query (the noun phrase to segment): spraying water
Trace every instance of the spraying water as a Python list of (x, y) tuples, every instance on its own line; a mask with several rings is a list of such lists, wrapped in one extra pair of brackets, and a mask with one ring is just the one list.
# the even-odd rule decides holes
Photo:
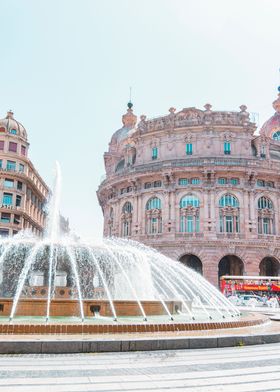
[[(147, 318), (143, 303), (145, 301), (156, 301), (160, 303), (167, 319), (172, 320), (176, 317), (167, 305), (170, 300), (177, 304), (177, 315), (184, 314), (187, 320), (201, 319), (214, 319), (218, 321), (226, 318), (239, 316), (239, 311), (217, 290), (201, 276), (183, 265), (168, 258), (150, 248), (136, 242), (114, 238), (91, 242), (74, 239), (70, 236), (60, 235), (61, 168), (56, 161), (56, 171), (52, 197), (49, 202), (47, 228), (43, 238), (37, 238), (26, 232), (9, 239), (0, 239), (0, 272), (3, 280), (0, 289), (0, 297), (13, 298), (10, 321), (16, 316), (19, 302), (28, 297), (37, 298), (35, 293), (39, 292), (46, 302), (45, 320), (49, 322), (52, 312), (52, 302), (58, 295), (64, 295), (67, 291), (69, 300), (77, 300), (81, 321), (85, 320), (85, 301), (92, 300), (104, 300), (108, 301), (112, 319), (119, 320), (115, 305), (116, 301), (134, 301), (142, 317), (146, 322)], [(99, 311), (95, 309), (93, 314), (96, 318), (100, 317)]]

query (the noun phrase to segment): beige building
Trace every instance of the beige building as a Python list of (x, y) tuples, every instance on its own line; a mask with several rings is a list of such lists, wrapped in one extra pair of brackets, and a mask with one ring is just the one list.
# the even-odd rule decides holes
[(210, 104), (206, 104), (203, 110), (192, 107), (183, 109), (177, 112), (175, 108), (170, 108), (168, 114), (150, 120), (142, 115), (138, 123), (129, 102), (127, 113), (122, 117), (123, 127), (113, 134), (108, 151), (104, 154), (106, 177), (101, 183), (97, 193), (104, 216), (104, 235), (131, 238), (156, 248), (167, 256), (180, 261), (202, 273), (212, 283), (217, 284), (219, 276), (226, 274), (269, 275), (278, 275), (280, 256), (280, 94), (273, 104), (275, 113), (261, 128), (259, 133), (255, 124), (251, 119), (246, 107), (242, 104), (239, 111), (214, 111)]
[(0, 236), (6, 236), (13, 235), (22, 229), (30, 229), (35, 235), (41, 235), (45, 224), (46, 214), (44, 209), (49, 192), (48, 188), (28, 157), (29, 144), (27, 138), (27, 132), (23, 125), (14, 119), (13, 113), (10, 110), (5, 118), (0, 120)]

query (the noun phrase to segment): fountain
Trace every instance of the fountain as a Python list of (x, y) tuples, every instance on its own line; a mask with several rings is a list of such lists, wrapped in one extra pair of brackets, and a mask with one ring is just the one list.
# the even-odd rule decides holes
[(105, 238), (99, 241), (91, 242), (60, 235), (60, 220), (59, 209), (61, 186), (61, 177), (60, 168), (57, 163), (54, 190), (49, 206), (48, 221), (46, 232), (43, 238), (34, 237), (31, 233), (24, 231), (13, 237), (0, 239), (0, 332), (18, 333), (89, 332), (126, 332), (163, 331), (216, 328), (258, 324), (261, 321), (242, 317), (239, 311), (215, 288), (200, 275), (178, 262), (172, 260), (152, 249), (133, 241), (116, 238)]

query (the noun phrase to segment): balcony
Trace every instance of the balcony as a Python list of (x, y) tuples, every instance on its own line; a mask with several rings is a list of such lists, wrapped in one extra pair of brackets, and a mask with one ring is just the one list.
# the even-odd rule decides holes
[[(255, 168), (264, 164), (257, 159), (252, 159), (233, 157), (232, 156), (224, 157), (223, 156), (214, 158), (210, 157), (200, 158), (196, 158), (192, 156), (188, 158), (167, 160), (154, 162), (150, 162), (143, 164), (126, 167), (116, 173), (107, 177), (116, 177), (123, 176), (126, 174), (142, 172), (154, 172), (159, 171), (163, 169), (167, 169), (185, 167), (193, 167), (216, 166), (232, 166), (253, 167)], [(102, 177), (102, 182), (104, 182), (106, 178)]]
[(273, 234), (258, 234), (258, 239), (264, 240), (267, 241), (275, 241), (275, 240), (279, 241), (280, 237)]
[(175, 238), (181, 239), (192, 238), (202, 238), (204, 237), (204, 233), (197, 232), (191, 233), (186, 233), (180, 232), (175, 234)]
[(217, 233), (216, 235), (218, 239), (245, 239), (245, 234), (237, 233)]

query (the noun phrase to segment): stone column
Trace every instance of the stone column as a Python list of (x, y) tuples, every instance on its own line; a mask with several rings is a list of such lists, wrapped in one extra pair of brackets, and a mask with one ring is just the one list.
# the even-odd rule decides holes
[(176, 224), (177, 225), (175, 214), (175, 191), (171, 191), (170, 196), (170, 214), (171, 228), (171, 232), (176, 233), (174, 232), (178, 231)]
[(209, 217), (208, 219), (209, 214), (208, 207), (208, 193), (205, 189), (204, 191), (203, 198), (203, 214), (202, 211), (201, 207), (200, 209), (200, 217), (199, 215), (200, 223), (200, 232), (204, 232), (207, 236), (208, 230), (208, 223)]
[(132, 236), (136, 235), (136, 231), (135, 233), (137, 223), (138, 221), (138, 196), (134, 194), (132, 202), (133, 206), (132, 214), (131, 229), (131, 234)]
[(145, 227), (143, 227), (143, 222), (145, 219), (145, 211), (146, 210), (142, 211), (142, 200), (143, 196), (144, 195), (140, 194), (138, 196), (138, 221), (137, 219), (138, 225), (138, 234), (144, 234), (145, 232)]
[[(247, 238), (249, 233), (249, 226), (250, 228), (249, 222), (250, 218), (249, 209), (249, 200), (247, 191), (244, 192), (243, 203), (243, 223), (241, 227), (240, 228), (240, 233), (244, 234), (245, 236), (245, 238)], [(240, 223), (241, 225), (241, 222)]]
[(162, 212), (161, 217), (162, 215), (162, 231), (163, 233), (167, 233), (168, 232), (167, 230), (169, 218), (169, 192), (167, 191), (165, 191), (161, 194), (163, 195)]
[(257, 227), (256, 220), (255, 207), (254, 196), (254, 192), (252, 191), (249, 192), (250, 207), (250, 211), (252, 226), (252, 236), (255, 237), (257, 236), (258, 229)]
[(215, 209), (216, 211), (215, 204), (215, 195), (214, 191), (211, 191), (210, 195), (211, 199), (211, 219), (212, 233), (215, 234), (216, 234), (217, 229), (216, 226), (216, 216)]

